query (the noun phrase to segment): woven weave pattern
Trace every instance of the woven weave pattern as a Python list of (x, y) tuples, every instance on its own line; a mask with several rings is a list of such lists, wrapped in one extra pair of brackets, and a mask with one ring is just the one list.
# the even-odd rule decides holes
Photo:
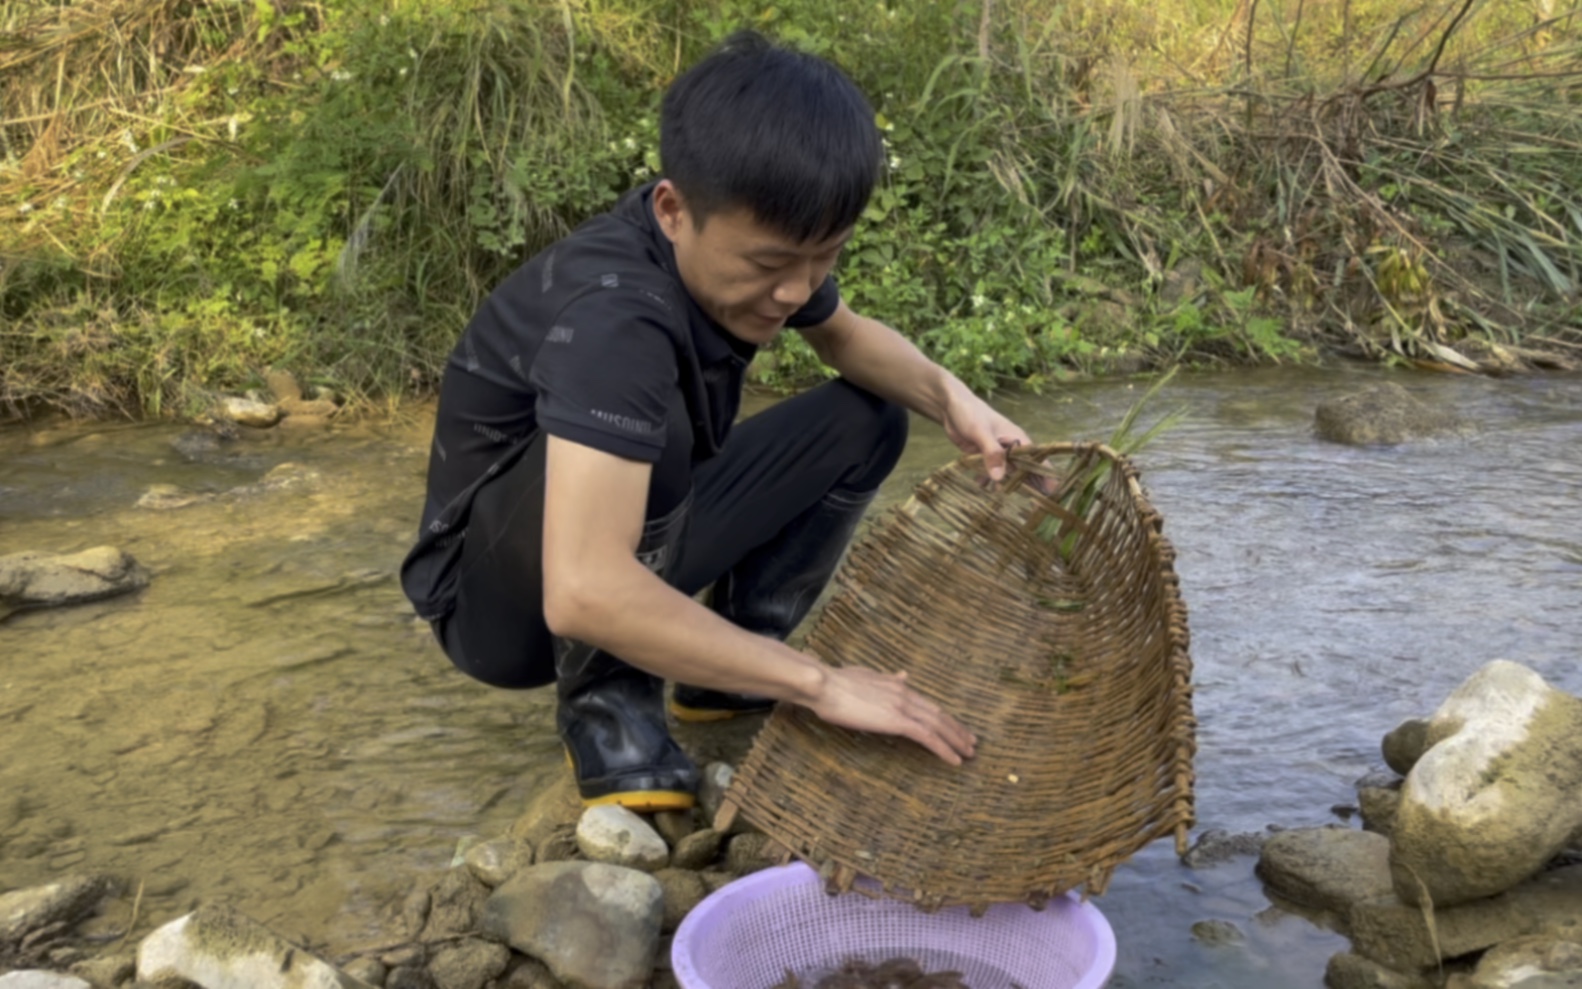
[(1173, 567), (1174, 553), (1129, 461), (1102, 445), (1054, 444), (1017, 450), (1005, 481), (992, 493), (980, 487), (981, 460), (965, 457), (936, 472), (901, 506), (880, 517), (847, 556), (835, 593), (809, 634), (806, 649), (833, 664), (906, 672), (910, 683), (956, 716), (978, 735), (977, 756), (953, 768), (909, 740), (850, 731), (824, 723), (802, 708), (781, 704), (762, 730), (728, 792), (720, 823), (741, 812), (787, 852), (819, 868), (831, 889), (848, 890), (859, 875), (876, 879), (888, 896), (911, 899), (924, 908), (1022, 901), (1038, 906), (1071, 889), (1102, 894), (1115, 867), (1151, 841), (1173, 833), (1181, 852), (1192, 820), (1194, 732), (1186, 613)]

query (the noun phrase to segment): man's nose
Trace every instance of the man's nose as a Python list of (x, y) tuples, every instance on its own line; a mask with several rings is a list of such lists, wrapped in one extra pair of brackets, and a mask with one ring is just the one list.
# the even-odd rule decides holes
[(807, 302), (817, 287), (813, 277), (812, 264), (798, 265), (778, 282), (772, 294), (773, 299), (778, 305), (799, 308)]

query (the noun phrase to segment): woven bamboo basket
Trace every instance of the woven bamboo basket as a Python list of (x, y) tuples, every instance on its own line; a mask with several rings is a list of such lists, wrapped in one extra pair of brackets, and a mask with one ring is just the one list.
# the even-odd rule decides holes
[(904, 504), (882, 515), (853, 547), (837, 579), (835, 592), (807, 635), (806, 649), (831, 663), (898, 672), (978, 735), (977, 755), (960, 767), (950, 766), (910, 740), (851, 731), (824, 723), (800, 707), (781, 704), (767, 721), (728, 790), (715, 826), (728, 826), (738, 812), (770, 836), (782, 859), (800, 858), (821, 871), (830, 892), (852, 889), (914, 901), (921, 909), (1025, 901), (1037, 908), (1072, 889), (1102, 895), (1116, 866), (1157, 838), (1172, 835), (1182, 853), (1193, 816), (1193, 755), (1195, 750), (1186, 613), (1173, 567), (1174, 553), (1129, 461), (1103, 444), (1051, 444), (1014, 450), (1005, 480), (992, 491), (981, 486), (981, 458), (965, 457), (933, 473)]

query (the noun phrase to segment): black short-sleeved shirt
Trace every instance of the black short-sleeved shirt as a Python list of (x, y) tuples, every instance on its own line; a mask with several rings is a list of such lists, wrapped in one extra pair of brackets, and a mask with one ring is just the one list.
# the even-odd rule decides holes
[[(474, 495), (486, 481), (515, 462), (540, 431), (630, 459), (656, 462), (665, 448), (669, 410), (684, 407), (691, 421), (692, 461), (717, 454), (738, 412), (744, 372), (757, 348), (738, 340), (709, 318), (687, 293), (677, 272), (673, 248), (652, 214), (652, 182), (627, 194), (610, 212), (595, 217), (515, 271), (488, 298), (469, 323), (449, 359), (442, 383), (419, 539), (402, 567), (403, 588), (421, 616), (431, 620), (448, 615), (454, 600), (454, 571)], [(840, 299), (833, 279), (827, 279), (786, 325), (812, 327), (832, 317)]]

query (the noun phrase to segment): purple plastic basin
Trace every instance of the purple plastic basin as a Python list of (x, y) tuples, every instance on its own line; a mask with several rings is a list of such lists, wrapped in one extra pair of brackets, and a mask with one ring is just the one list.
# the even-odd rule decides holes
[(808, 989), (821, 977), (854, 957), (874, 964), (899, 955), (916, 959), (925, 971), (956, 970), (972, 989), (1101, 989), (1113, 971), (1116, 955), (1113, 931), (1098, 909), (1072, 895), (1051, 901), (1043, 912), (1018, 904), (992, 905), (982, 918), (973, 918), (965, 906), (926, 914), (906, 903), (849, 893), (830, 898), (824, 891), (815, 871), (802, 862), (750, 874), (715, 891), (686, 917), (673, 938), (672, 966), (682, 989), (772, 989), (793, 971)]

